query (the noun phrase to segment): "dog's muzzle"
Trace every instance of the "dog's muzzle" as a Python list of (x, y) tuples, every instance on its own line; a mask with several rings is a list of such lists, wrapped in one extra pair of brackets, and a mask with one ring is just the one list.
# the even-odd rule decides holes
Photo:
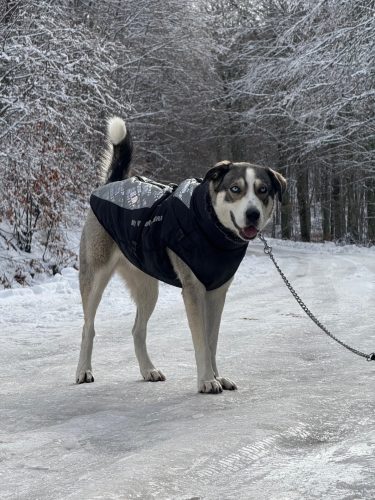
[[(235, 217), (232, 211), (230, 211), (231, 220), (238, 231), (239, 234), (241, 238), (247, 241), (250, 240), (254, 239), (257, 235), (258, 234), (258, 230), (255, 224), (250, 224), (246, 227), (242, 228), (238, 225), (235, 219)], [(254, 211), (254, 215), (252, 217), (257, 219), (258, 220), (260, 215), (259, 211), (256, 209), (250, 209)], [(255, 210), (259, 213), (256, 217)], [(246, 213), (247, 217), (248, 219), (248, 213)]]

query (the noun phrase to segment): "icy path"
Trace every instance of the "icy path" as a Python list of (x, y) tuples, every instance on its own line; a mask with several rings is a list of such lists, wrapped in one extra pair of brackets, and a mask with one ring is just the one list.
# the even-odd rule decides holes
[[(256, 242), (242, 265), (229, 294), (222, 323), (218, 358), (222, 373), (238, 381), (239, 391), (213, 395), (197, 395), (194, 357), (179, 289), (161, 286), (161, 298), (150, 324), (149, 349), (154, 361), (167, 375), (166, 383), (147, 383), (140, 381), (130, 333), (135, 310), (118, 280), (112, 282), (99, 310), (93, 364), (95, 383), (77, 386), (73, 384), (80, 340), (82, 319), (76, 271), (66, 270), (63, 276), (32, 288), (0, 291), (0, 499), (182, 499), (252, 499), (256, 500), (331, 499), (375, 499), (375, 363), (369, 363), (349, 353), (320, 333), (294, 301)], [(295, 245), (273, 241), (275, 254), (286, 273), (315, 313), (340, 337), (367, 352), (375, 351), (375, 254), (373, 250), (337, 248), (323, 245)]]

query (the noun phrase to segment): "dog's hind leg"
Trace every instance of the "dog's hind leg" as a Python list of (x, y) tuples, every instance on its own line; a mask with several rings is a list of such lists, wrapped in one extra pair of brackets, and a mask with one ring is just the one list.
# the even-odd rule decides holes
[(81, 285), (82, 295), (82, 302), (84, 314), (84, 324), (82, 334), (82, 340), (79, 361), (77, 369), (76, 378), (76, 383), (89, 383), (94, 381), (91, 363), (93, 344), (95, 334), (94, 323), (96, 312), (104, 290), (113, 272), (114, 265), (108, 265), (97, 270), (88, 270), (87, 274), (84, 279), (83, 285)]
[(141, 374), (144, 380), (153, 382), (162, 381), (166, 379), (163, 373), (155, 367), (150, 358), (147, 349), (146, 341), (147, 333), (147, 325), (150, 317), (155, 307), (158, 297), (158, 280), (147, 275), (127, 262), (119, 267), (119, 272), (126, 282), (137, 307), (135, 322), (132, 331), (136, 356), (138, 361)]
[(94, 323), (96, 312), (104, 290), (112, 275), (119, 258), (119, 251), (108, 234), (104, 231), (96, 220), (93, 214), (90, 212), (84, 229), (82, 234), (80, 252), (80, 268), (79, 275), (80, 287), (84, 317), (84, 322), (79, 360), (76, 373), (76, 383), (86, 383), (94, 382), (91, 363), (93, 344), (95, 334)]
[(216, 355), (217, 345), (222, 313), (225, 301), (227, 291), (232, 280), (230, 280), (219, 288), (206, 293), (206, 327), (211, 355), (211, 362), (215, 374), (215, 378), (219, 381), (223, 389), (230, 390), (237, 390), (237, 385), (232, 381), (225, 377), (220, 377), (219, 374), (216, 362)]

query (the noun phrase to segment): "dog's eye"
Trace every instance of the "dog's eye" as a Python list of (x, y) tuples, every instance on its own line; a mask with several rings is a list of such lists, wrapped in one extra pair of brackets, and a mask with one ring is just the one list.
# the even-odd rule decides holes
[(266, 186), (261, 186), (258, 191), (261, 194), (266, 194), (268, 190)]
[(241, 190), (239, 186), (235, 185), (234, 185), (230, 187), (230, 191), (233, 193), (237, 194), (240, 193)]

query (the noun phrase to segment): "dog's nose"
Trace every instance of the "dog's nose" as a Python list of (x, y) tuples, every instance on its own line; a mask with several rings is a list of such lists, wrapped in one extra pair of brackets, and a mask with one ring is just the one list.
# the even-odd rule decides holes
[(260, 217), (260, 211), (256, 208), (254, 207), (250, 207), (246, 212), (246, 221), (247, 225), (256, 225)]

